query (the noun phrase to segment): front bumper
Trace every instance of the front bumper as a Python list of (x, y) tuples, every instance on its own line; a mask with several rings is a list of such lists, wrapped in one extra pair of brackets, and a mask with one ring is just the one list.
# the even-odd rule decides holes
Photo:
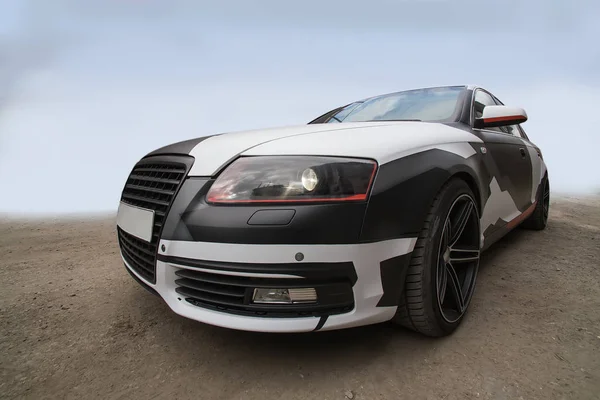
[[(416, 241), (413, 237), (365, 244), (327, 245), (259, 245), (159, 240), (159, 255), (156, 265), (156, 284), (149, 283), (124, 260), (129, 272), (161, 297), (175, 313), (194, 320), (222, 327), (249, 331), (272, 332), (302, 332), (340, 329), (388, 321), (395, 315), (403, 284), (407, 263)], [(179, 286), (176, 281), (182, 278), (175, 273), (181, 270), (198, 270), (198, 268), (168, 261), (177, 259), (217, 261), (221, 265), (251, 265), (255, 267), (244, 270), (201, 268), (204, 273), (279, 281), (286, 279), (314, 279), (314, 277), (303, 277), (297, 273), (268, 273), (269, 268), (275, 265), (294, 265), (296, 271), (303, 271), (302, 265), (328, 264), (351, 265), (356, 277), (352, 287), (353, 304), (351, 309), (343, 310), (335, 309), (305, 316), (275, 316), (245, 315), (227, 310), (212, 309), (189, 302), (178, 290)], [(305, 255), (303, 261), (296, 261), (295, 256), (299, 251)], [(277, 305), (272, 305), (272, 310), (277, 311)], [(260, 273), (256, 266), (260, 266)]]
[[(139, 283), (162, 298), (174, 312), (188, 318), (218, 326), (249, 331), (276, 332), (300, 332), (338, 329), (381, 322), (391, 319), (395, 314), (404, 284), (404, 275), (417, 238), (390, 238), (360, 237), (367, 207), (366, 203), (322, 204), (295, 206), (245, 206), (233, 207), (208, 205), (203, 198), (214, 181), (208, 178), (186, 177), (193, 160), (189, 157), (169, 156), (152, 156), (141, 160), (133, 169), (124, 188), (122, 198), (124, 213), (118, 215), (118, 233), (121, 255), (127, 269)], [(255, 287), (315, 287), (317, 294), (317, 304), (287, 305), (276, 304), (260, 305), (253, 303), (251, 294)]]

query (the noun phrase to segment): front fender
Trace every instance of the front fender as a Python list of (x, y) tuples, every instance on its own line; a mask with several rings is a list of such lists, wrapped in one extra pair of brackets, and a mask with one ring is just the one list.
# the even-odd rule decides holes
[[(485, 187), (480, 180), (482, 166), (479, 152), (475, 151), (475, 146), (468, 143), (458, 143), (451, 147), (446, 146), (446, 149), (435, 148), (410, 155), (385, 164), (380, 167), (374, 182), (361, 232), (360, 241), (367, 242), (417, 236), (422, 229), (425, 218), (436, 195), (444, 184), (453, 176), (458, 174), (471, 180), (470, 184), (475, 185), (477, 200), (485, 198), (480, 188)], [(453, 147), (457, 150), (452, 152)]]

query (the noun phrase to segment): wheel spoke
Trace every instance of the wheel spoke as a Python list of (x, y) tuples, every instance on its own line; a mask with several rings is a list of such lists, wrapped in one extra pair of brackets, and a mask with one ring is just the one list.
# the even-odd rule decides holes
[(446, 266), (446, 272), (448, 276), (448, 285), (456, 303), (457, 308), (460, 314), (464, 311), (465, 301), (461, 283), (454, 267), (450, 262)]
[(442, 237), (442, 241), (441, 245), (444, 249), (448, 247), (449, 246), (450, 234), (451, 227), (449, 219), (448, 219), (445, 224)]
[(547, 219), (548, 217), (549, 212), (550, 194), (549, 186), (547, 182), (544, 185), (543, 204), (544, 218)]
[(459, 263), (463, 263), (477, 261), (480, 255), (480, 251), (478, 250), (451, 248), (450, 251), (450, 262), (453, 264)]
[(546, 183), (544, 188), (543, 205), (543, 215), (544, 219), (547, 219), (549, 214), (550, 191), (549, 190), (548, 184)]
[(437, 274), (435, 284), (437, 284), (437, 302), (442, 316), (448, 323), (453, 323), (460, 319), (464, 313), (472, 295), (480, 257), (479, 222), (474, 201), (470, 196), (464, 194), (455, 199), (448, 212), (440, 236), (437, 262), (435, 266)]
[(469, 200), (461, 210), (459, 215), (455, 222), (452, 225), (452, 232), (450, 240), (450, 246), (454, 245), (458, 240), (461, 236), (463, 232), (471, 214), (473, 210), (473, 204)]
[(443, 304), (445, 297), (447, 285), (448, 276), (445, 263), (441, 258), (438, 264), (439, 264), (438, 285), (438, 291), (440, 304)]

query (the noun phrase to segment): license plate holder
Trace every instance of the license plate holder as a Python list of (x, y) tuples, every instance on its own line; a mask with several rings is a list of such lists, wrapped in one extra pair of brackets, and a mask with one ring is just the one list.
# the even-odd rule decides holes
[(125, 203), (121, 201), (118, 208), (117, 219), (117, 224), (121, 229), (130, 234), (148, 242), (151, 242), (153, 232), (155, 211)]

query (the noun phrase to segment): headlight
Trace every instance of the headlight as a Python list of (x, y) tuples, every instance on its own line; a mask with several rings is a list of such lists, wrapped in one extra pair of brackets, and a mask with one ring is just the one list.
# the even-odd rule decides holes
[(259, 157), (242, 157), (233, 162), (217, 179), (207, 194), (207, 202), (212, 203), (249, 203), (310, 202), (355, 201), (365, 200), (373, 180), (377, 166), (375, 162), (370, 160), (307, 156), (263, 156)]

